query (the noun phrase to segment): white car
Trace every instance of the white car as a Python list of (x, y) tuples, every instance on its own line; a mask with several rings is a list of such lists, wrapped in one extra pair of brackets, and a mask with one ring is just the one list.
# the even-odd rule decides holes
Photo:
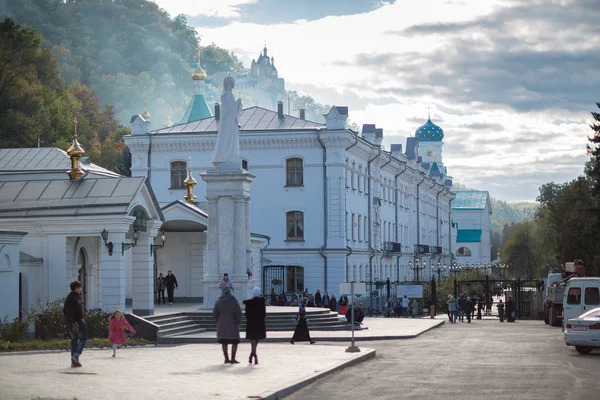
[(564, 331), (564, 340), (567, 346), (574, 346), (579, 353), (584, 354), (588, 354), (595, 348), (600, 348), (600, 307), (598, 307), (581, 314), (580, 317), (568, 319)]

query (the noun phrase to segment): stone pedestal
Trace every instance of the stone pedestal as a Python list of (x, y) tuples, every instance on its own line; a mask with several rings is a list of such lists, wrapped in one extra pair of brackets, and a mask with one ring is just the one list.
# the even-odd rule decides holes
[(204, 291), (204, 299), (203, 308), (212, 309), (221, 292), (219, 285), (224, 273), (228, 273), (234, 288), (234, 294), (240, 301), (247, 297), (249, 282), (245, 271), (250, 267), (250, 240), (249, 217), (250, 184), (255, 177), (247, 172), (243, 172), (237, 163), (237, 169), (231, 168), (218, 168), (212, 169), (201, 175), (207, 186), (206, 193), (208, 204), (207, 257), (205, 266), (203, 287)]

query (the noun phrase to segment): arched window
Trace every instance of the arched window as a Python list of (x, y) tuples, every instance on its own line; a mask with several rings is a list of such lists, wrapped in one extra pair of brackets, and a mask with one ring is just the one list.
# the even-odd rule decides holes
[(368, 233), (368, 220), (366, 215), (364, 218), (364, 241), (367, 242), (370, 240)]
[(286, 186), (303, 186), (303, 160), (299, 158), (291, 158), (286, 160)]
[(352, 240), (356, 240), (356, 226), (355, 215), (353, 212), (351, 221), (352, 227)]
[(304, 240), (304, 223), (303, 212), (297, 211), (291, 211), (286, 213), (286, 236), (287, 240)]
[(358, 240), (361, 241), (362, 241), (363, 234), (362, 231), (362, 218), (361, 214), (358, 215), (357, 224)]
[(345, 230), (346, 240), (348, 241), (350, 240), (349, 229), (349, 214), (347, 210), (345, 213)]
[(242, 160), (242, 169), (246, 171), (248, 171), (248, 161), (243, 159)]
[(364, 184), (364, 191), (367, 195), (369, 192), (369, 187), (368, 185), (369, 181), (369, 177), (367, 173), (367, 171), (369, 170), (365, 169)]
[(362, 263), (359, 267), (359, 282), (363, 282), (364, 281), (363, 276), (363, 268)]
[(456, 255), (459, 256), (469, 257), (471, 256), (471, 252), (469, 248), (465, 247), (462, 247), (457, 250)]
[(356, 282), (357, 278), (357, 266), (355, 265), (353, 265), (352, 276), (352, 281)]
[(386, 233), (387, 235), (387, 222), (384, 221), (383, 226), (383, 233), (382, 238), (384, 242), (388, 241), (387, 238)]
[(184, 188), (183, 183), (186, 177), (186, 162), (182, 161), (175, 161), (170, 163), (170, 189), (180, 189)]

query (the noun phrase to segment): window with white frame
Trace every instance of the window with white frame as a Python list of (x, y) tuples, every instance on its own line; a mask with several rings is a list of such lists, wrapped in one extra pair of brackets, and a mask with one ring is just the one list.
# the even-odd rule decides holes
[(304, 213), (300, 211), (291, 211), (286, 213), (286, 240), (304, 240)]
[(359, 169), (357, 181), (358, 181), (358, 191), (361, 192), (363, 191), (364, 182), (362, 178), (362, 165), (359, 165)]
[(345, 170), (346, 176), (346, 188), (350, 188), (351, 184), (351, 174), (349, 170), (349, 161), (350, 160), (346, 159), (346, 172)]
[(368, 220), (366, 215), (364, 218), (364, 241), (367, 242), (371, 239), (369, 237), (368, 234)]
[(345, 228), (346, 240), (348, 241), (350, 240), (349, 233), (349, 229), (348, 231), (349, 225), (349, 214), (347, 210), (345, 213)]
[(355, 190), (358, 177), (357, 179), (356, 168), (356, 164), (353, 160), (352, 165), (351, 171), (352, 177), (352, 183), (351, 181), (352, 189)]
[(351, 227), (352, 231), (352, 239), (353, 241), (356, 240), (356, 224), (355, 215), (356, 214), (352, 213), (351, 223), (352, 223)]
[(368, 184), (369, 180), (368, 171), (369, 170), (365, 169), (364, 184), (364, 190), (365, 194), (368, 194), (369, 192), (369, 188)]

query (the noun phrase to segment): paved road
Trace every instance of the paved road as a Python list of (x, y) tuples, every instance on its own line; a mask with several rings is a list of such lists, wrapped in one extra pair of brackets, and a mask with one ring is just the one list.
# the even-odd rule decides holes
[(445, 324), (441, 327), (425, 333), (415, 339), (387, 341), (369, 341), (363, 345), (376, 349), (376, 358), (328, 376), (288, 396), (285, 400), (326, 399), (492, 399), (531, 400), (568, 399), (579, 400), (600, 398), (600, 350), (596, 350), (587, 356), (579, 355), (574, 348), (564, 345), (560, 328), (552, 328), (539, 321), (520, 321), (509, 324), (491, 320), (485, 320), (472, 323)]

